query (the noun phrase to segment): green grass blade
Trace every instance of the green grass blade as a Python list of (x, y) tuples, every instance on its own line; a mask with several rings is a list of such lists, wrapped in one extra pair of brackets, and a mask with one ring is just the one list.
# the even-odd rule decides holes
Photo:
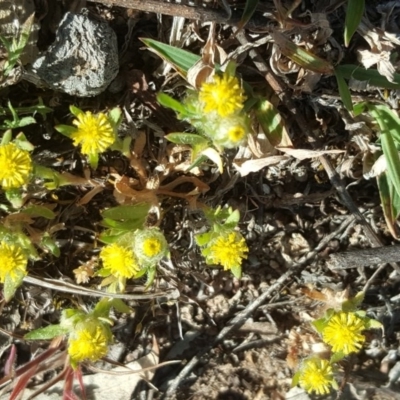
[(400, 89), (400, 74), (395, 73), (393, 82), (388, 81), (386, 77), (382, 76), (377, 70), (373, 69), (366, 69), (362, 67), (355, 65), (340, 65), (336, 67), (335, 72), (339, 71), (346, 80), (351, 78), (362, 81), (368, 81), (368, 84), (372, 86), (390, 89)]
[(336, 69), (335, 70), (335, 74), (338, 85), (339, 93), (344, 105), (348, 111), (353, 111), (353, 107), (351, 95), (350, 91), (341, 71)]
[(398, 196), (400, 196), (400, 159), (393, 135), (394, 131), (397, 137), (400, 130), (400, 120), (395, 113), (386, 106), (382, 105), (369, 105), (369, 110), (371, 114), (377, 121), (381, 130), (380, 140), (382, 146), (382, 150), (386, 158), (387, 164), (387, 174), (396, 191)]
[(365, 0), (348, 0), (348, 4), (347, 6), (345, 23), (344, 38), (344, 42), (346, 47), (348, 47), (350, 41), (353, 35), (356, 31), (361, 21), (362, 17), (364, 13), (365, 5)]
[(386, 223), (390, 232), (394, 238), (399, 239), (399, 234), (396, 222), (400, 214), (400, 195), (399, 197), (393, 185), (385, 172), (377, 177), (377, 182), (383, 211)]
[(200, 59), (200, 56), (194, 54), (182, 49), (177, 48), (173, 46), (168, 45), (152, 39), (144, 38), (139, 39), (151, 50), (153, 51), (165, 61), (169, 63), (181, 74), (185, 76), (190, 68)]

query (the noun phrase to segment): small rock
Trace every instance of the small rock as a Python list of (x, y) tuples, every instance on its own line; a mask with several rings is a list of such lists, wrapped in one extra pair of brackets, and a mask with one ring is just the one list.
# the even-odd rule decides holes
[(43, 56), (37, 59), (32, 66), (32, 70), (53, 89), (81, 97), (94, 96), (104, 91), (118, 73), (119, 68), (118, 57), (117, 39), (115, 33), (106, 23), (91, 19), (85, 14), (75, 14), (68, 12), (61, 21), (56, 34), (56, 39)]

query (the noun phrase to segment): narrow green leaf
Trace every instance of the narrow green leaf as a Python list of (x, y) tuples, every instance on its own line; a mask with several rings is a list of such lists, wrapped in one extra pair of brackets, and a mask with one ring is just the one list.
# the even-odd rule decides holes
[(211, 236), (213, 235), (209, 232), (205, 232), (207, 233), (199, 234), (195, 235), (195, 239), (198, 246), (202, 247), (206, 245), (211, 241)]
[(344, 38), (344, 42), (346, 47), (348, 47), (350, 41), (353, 35), (356, 31), (361, 21), (362, 17), (364, 13), (365, 5), (365, 0), (348, 0), (345, 23)]
[(105, 210), (101, 213), (103, 218), (109, 218), (115, 220), (143, 220), (143, 223), (146, 218), (150, 209), (150, 204), (141, 203), (134, 205), (126, 205), (114, 207), (109, 209)]
[(120, 108), (118, 107), (116, 107), (111, 110), (110, 110), (108, 114), (108, 118), (112, 125), (115, 130), (119, 128), (118, 127), (122, 121), (122, 112)]
[(55, 337), (64, 335), (68, 333), (68, 329), (57, 324), (58, 325), (49, 325), (49, 326), (32, 331), (24, 335), (24, 339), (29, 340), (47, 340), (52, 339)]
[(400, 158), (395, 144), (394, 137), (396, 137), (396, 141), (400, 143), (400, 120), (395, 113), (386, 106), (382, 105), (369, 105), (369, 109), (372, 116), (375, 118), (379, 125), (381, 130), (380, 141), (382, 146), (382, 150), (386, 158), (387, 164), (387, 174), (394, 186), (398, 195), (400, 196)]
[(330, 363), (333, 364), (338, 362), (345, 358), (347, 356), (342, 352), (336, 352), (334, 353), (333, 353), (330, 359)]
[(197, 134), (185, 133), (171, 133), (167, 135), (166, 134), (166, 139), (173, 143), (182, 145), (197, 146), (206, 146), (208, 143), (208, 139), (204, 138), (204, 137)]
[(237, 210), (235, 210), (229, 215), (224, 224), (224, 227), (227, 228), (232, 229), (232, 230), (236, 227), (240, 220), (240, 212)]
[(49, 219), (54, 219), (56, 215), (53, 211), (46, 207), (38, 205), (34, 205), (24, 208), (23, 213), (26, 214), (36, 217), (39, 216), (39, 217), (43, 217)]
[(398, 228), (396, 222), (400, 215), (400, 197), (397, 193), (391, 181), (385, 172), (377, 177), (377, 182), (383, 211), (386, 223), (390, 232), (395, 239), (399, 239), (399, 233)]
[(353, 111), (353, 107), (351, 95), (350, 91), (341, 71), (337, 69), (335, 69), (335, 74), (338, 86), (340, 96), (342, 100), (344, 105), (349, 112)]
[[(128, 221), (117, 221), (110, 219), (106, 218), (101, 221), (101, 225), (104, 227), (123, 231), (130, 231), (142, 228), (144, 223), (145, 218), (141, 217), (140, 218), (127, 220)], [(146, 216), (147, 218), (147, 213)]]
[(264, 132), (272, 146), (277, 147), (292, 147), (292, 143), (286, 129), (284, 122), (279, 113), (271, 103), (265, 99), (260, 100), (255, 109), (256, 116)]
[(393, 82), (388, 81), (386, 77), (382, 76), (377, 70), (373, 69), (366, 69), (360, 66), (354, 65), (340, 65), (335, 68), (336, 71), (340, 71), (344, 79), (348, 79), (352, 78), (361, 81), (368, 81), (369, 86), (391, 89), (400, 89), (400, 74), (395, 72)]
[(152, 39), (144, 38), (139, 38), (149, 49), (153, 51), (165, 61), (170, 63), (178, 72), (184, 76), (186, 76), (188, 70), (196, 64), (201, 57), (185, 50), (174, 47)]
[(165, 107), (173, 110), (177, 113), (183, 115), (181, 116), (186, 116), (188, 113), (184, 105), (170, 96), (162, 92), (157, 94), (157, 99), (160, 104)]
[(55, 128), (58, 132), (69, 138), (70, 138), (71, 135), (76, 132), (77, 128), (72, 126), (66, 125), (56, 125)]
[(242, 269), (240, 265), (236, 266), (234, 266), (230, 269), (235, 278), (240, 279), (242, 274)]
[(71, 105), (70, 106), (69, 108), (71, 113), (76, 117), (80, 116), (78, 115), (85, 113), (82, 110), (75, 106)]
[(304, 68), (320, 74), (327, 74), (329, 75), (334, 73), (334, 69), (331, 63), (325, 60), (306, 50), (302, 47), (298, 46), (290, 40), (283, 34), (276, 30), (271, 33), (274, 41), (279, 47), (282, 53), (283, 54), (297, 64)]

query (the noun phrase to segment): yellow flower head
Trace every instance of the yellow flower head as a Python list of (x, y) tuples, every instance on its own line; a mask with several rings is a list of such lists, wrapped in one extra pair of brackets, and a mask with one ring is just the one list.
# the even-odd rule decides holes
[(94, 115), (88, 111), (85, 113), (81, 112), (73, 122), (73, 124), (77, 127), (76, 131), (72, 133), (70, 137), (74, 140), (74, 145), (76, 146), (81, 145), (81, 152), (86, 155), (97, 154), (103, 152), (115, 142), (115, 136), (113, 128), (109, 120), (105, 114), (101, 113)]
[(207, 259), (213, 263), (222, 265), (225, 271), (241, 265), (243, 259), (247, 259), (247, 254), (249, 250), (244, 238), (243, 239), (242, 235), (236, 232), (231, 232), (231, 233), (223, 235), (214, 240), (209, 247), (207, 252), (208, 256)]
[(341, 311), (334, 314), (330, 319), (328, 323), (322, 332), (324, 342), (332, 346), (332, 352), (341, 352), (346, 355), (360, 350), (365, 340), (365, 337), (362, 333), (366, 328), (364, 321), (353, 312), (345, 312)]
[(229, 139), (232, 143), (240, 143), (245, 138), (246, 134), (246, 133), (245, 129), (241, 126), (234, 126), (228, 131), (227, 135)]
[(16, 245), (10, 245), (4, 242), (0, 243), (0, 282), (4, 284), (7, 274), (14, 281), (19, 281), (22, 277), (26, 275), (26, 271), (28, 260), (27, 256), (25, 255), (20, 247)]
[(96, 361), (106, 355), (108, 351), (108, 345), (109, 339), (105, 328), (100, 325), (102, 324), (97, 324), (90, 326), (86, 324), (87, 326), (72, 333), (69, 339), (68, 346), (68, 353), (70, 356), (72, 364), (76, 364), (85, 360)]
[(306, 360), (305, 360), (300, 370), (299, 383), (301, 387), (309, 393), (315, 392), (318, 395), (322, 395), (330, 393), (330, 386), (336, 385), (333, 375), (333, 371), (332, 366), (327, 360), (323, 360), (318, 358), (311, 358)]
[(134, 251), (137, 255), (140, 261), (145, 264), (151, 264), (155, 265), (159, 261), (165, 256), (168, 250), (168, 246), (165, 238), (162, 232), (155, 228), (150, 229), (146, 229), (140, 230), (135, 233), (134, 244)]
[(132, 278), (140, 269), (135, 256), (132, 250), (128, 248), (114, 243), (115, 244), (108, 245), (103, 248), (100, 253), (100, 257), (103, 263), (104, 268), (110, 270), (111, 274), (117, 277), (128, 278)]
[(28, 182), (30, 174), (32, 170), (32, 161), (29, 152), (21, 149), (12, 143), (0, 146), (0, 183), (4, 190), (15, 188), (19, 188)]
[(200, 89), (199, 96), (199, 100), (204, 104), (203, 108), (204, 112), (209, 113), (216, 111), (220, 117), (226, 117), (242, 110), (244, 102), (246, 98), (243, 90), (238, 79), (237, 78), (226, 73), (223, 73), (222, 77), (215, 75), (212, 82), (203, 83)]

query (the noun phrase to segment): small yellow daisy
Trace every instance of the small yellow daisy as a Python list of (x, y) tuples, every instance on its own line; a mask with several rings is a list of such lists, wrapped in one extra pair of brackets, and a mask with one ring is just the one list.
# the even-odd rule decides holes
[(246, 136), (246, 132), (244, 128), (241, 126), (234, 126), (228, 131), (227, 135), (229, 139), (232, 144), (237, 145), (241, 143), (245, 137)]
[(88, 111), (85, 113), (81, 112), (73, 122), (73, 124), (77, 127), (76, 131), (71, 134), (71, 139), (73, 139), (75, 147), (81, 145), (81, 150), (82, 154), (91, 155), (103, 152), (115, 142), (115, 136), (113, 128), (107, 116), (103, 113), (95, 115)]
[(325, 343), (329, 344), (332, 348), (332, 352), (341, 352), (346, 355), (350, 354), (350, 353), (359, 351), (365, 341), (365, 337), (362, 333), (366, 328), (364, 321), (353, 312), (345, 312), (341, 311), (334, 314), (330, 319), (328, 323), (322, 332), (322, 336)]
[(328, 394), (332, 385), (336, 385), (333, 375), (333, 371), (332, 366), (327, 360), (323, 360), (318, 358), (311, 358), (304, 361), (300, 370), (300, 374), (299, 381), (300, 386), (309, 393), (314, 392), (318, 395)]
[(26, 270), (28, 261), (27, 257), (19, 246), (15, 245), (10, 245), (4, 242), (0, 243), (0, 282), (4, 284), (7, 274), (14, 281), (19, 281), (21, 277), (27, 274)]
[(139, 230), (135, 233), (134, 244), (134, 251), (137, 255), (141, 263), (146, 264), (150, 264), (154, 265), (160, 261), (166, 254), (168, 250), (168, 246), (165, 238), (162, 232), (159, 229), (154, 228), (148, 229)]
[(108, 338), (105, 329), (99, 324), (78, 330), (70, 336), (68, 344), (68, 354), (70, 355), (72, 363), (76, 364), (85, 360), (96, 361), (105, 356), (108, 351)]
[(135, 256), (132, 249), (120, 245), (113, 243), (115, 244), (108, 245), (103, 248), (100, 253), (100, 257), (103, 263), (104, 268), (110, 270), (111, 274), (117, 277), (126, 278), (132, 278), (140, 269)]
[(0, 146), (0, 183), (3, 189), (7, 190), (14, 188), (19, 188), (28, 182), (30, 174), (32, 170), (32, 161), (29, 152), (21, 149), (12, 143)]
[(200, 89), (199, 95), (199, 99), (203, 104), (203, 108), (204, 112), (209, 113), (216, 111), (220, 117), (226, 117), (241, 110), (246, 97), (238, 79), (237, 78), (226, 73), (221, 76), (214, 75), (212, 82), (203, 83)]
[(232, 232), (227, 235), (223, 235), (214, 240), (211, 244), (207, 250), (208, 254), (207, 259), (213, 263), (222, 265), (225, 271), (241, 265), (243, 259), (247, 259), (247, 254), (249, 250), (244, 238), (243, 239), (242, 235), (236, 232)]

